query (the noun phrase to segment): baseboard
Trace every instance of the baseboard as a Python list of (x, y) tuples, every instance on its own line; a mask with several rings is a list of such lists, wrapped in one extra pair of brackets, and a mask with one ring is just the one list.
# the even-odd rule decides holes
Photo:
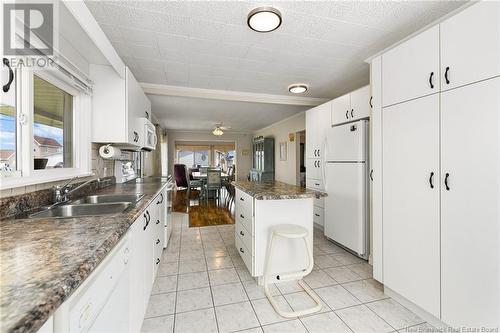
[(433, 326), (440, 329), (444, 330), (449, 328), (449, 326), (438, 318), (428, 312), (412, 302), (402, 296), (396, 292), (384, 285), (384, 293), (408, 309), (416, 314), (424, 320)]
[(320, 229), (320, 230), (324, 231), (324, 226), (316, 223), (313, 224), (314, 228)]

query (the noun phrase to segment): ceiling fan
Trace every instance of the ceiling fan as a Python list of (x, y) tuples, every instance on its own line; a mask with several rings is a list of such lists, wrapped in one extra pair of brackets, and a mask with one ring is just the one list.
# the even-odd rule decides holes
[(223, 131), (232, 128), (229, 126), (224, 126), (223, 123), (216, 123), (215, 126), (214, 130), (212, 132), (213, 135), (217, 136), (221, 136), (225, 133)]

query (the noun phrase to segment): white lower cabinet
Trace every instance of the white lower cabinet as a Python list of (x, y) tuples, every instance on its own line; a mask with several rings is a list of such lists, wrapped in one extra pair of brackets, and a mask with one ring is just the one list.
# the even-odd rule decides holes
[(500, 323), (500, 267), (500, 173), (500, 77), (445, 92), (441, 97), (441, 261), (441, 278), (442, 320), (455, 327), (498, 327)]
[(383, 246), (384, 284), (435, 316), (440, 317), (440, 262), (439, 189), (436, 185), (439, 181), (439, 95), (432, 95), (383, 109), (383, 213), (384, 217)]
[[(268, 243), (270, 232), (270, 227), (280, 224), (297, 224), (308, 228), (311, 245), (313, 230), (313, 199), (267, 200), (256, 200), (240, 189), (236, 189), (235, 212), (236, 217), (235, 232), (235, 245), (241, 257), (252, 276), (260, 278), (263, 276), (266, 259)], [(273, 272), (286, 272), (295, 271), (308, 266), (307, 255), (302, 239), (293, 240), (278, 238), (275, 244), (274, 257), (272, 263)], [(259, 278), (259, 283), (263, 282)]]

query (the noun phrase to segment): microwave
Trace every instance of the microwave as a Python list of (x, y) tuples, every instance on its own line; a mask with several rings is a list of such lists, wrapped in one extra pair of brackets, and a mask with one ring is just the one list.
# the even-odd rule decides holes
[(143, 129), (144, 133), (143, 137), (144, 139), (142, 149), (150, 151), (155, 150), (157, 142), (156, 129), (154, 125), (146, 118), (141, 118), (141, 122), (143, 123)]

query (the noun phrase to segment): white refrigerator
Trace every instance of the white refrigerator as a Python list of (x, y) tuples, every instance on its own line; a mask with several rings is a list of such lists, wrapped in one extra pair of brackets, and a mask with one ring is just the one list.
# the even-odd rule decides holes
[(323, 156), (325, 189), (328, 195), (325, 199), (325, 215), (324, 230), (325, 236), (355, 253), (362, 258), (367, 259), (369, 254), (368, 205), (368, 167), (367, 163), (368, 157), (368, 120), (361, 120), (356, 122), (333, 127), (327, 131)]

